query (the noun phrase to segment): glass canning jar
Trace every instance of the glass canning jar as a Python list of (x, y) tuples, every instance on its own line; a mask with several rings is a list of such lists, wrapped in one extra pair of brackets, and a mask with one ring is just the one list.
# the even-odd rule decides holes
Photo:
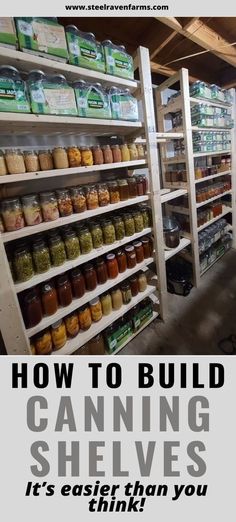
[(39, 224), (43, 221), (38, 195), (36, 194), (29, 194), (31, 195), (22, 196), (21, 200), (22, 202), (22, 206), (24, 214), (25, 221), (28, 226), (33, 226)]
[(58, 304), (57, 293), (55, 288), (52, 283), (48, 282), (44, 284), (43, 284), (41, 289), (42, 297), (42, 302), (43, 310), (45, 315), (48, 316), (52, 315), (56, 313), (58, 309)]
[(57, 147), (52, 150), (54, 164), (56, 169), (65, 169), (69, 168), (69, 163), (67, 153), (65, 148), (61, 147)]
[(99, 206), (98, 194), (97, 189), (95, 185), (90, 185), (92, 186), (88, 186), (86, 190), (86, 196), (87, 206), (88, 210), (93, 210), (98, 208)]
[(53, 170), (54, 168), (54, 166), (52, 154), (50, 150), (40, 150), (38, 154), (39, 159), (40, 167), (42, 171)]
[(128, 178), (128, 184), (129, 194), (129, 198), (136, 198), (138, 196), (137, 187), (137, 182), (135, 177)]
[(120, 163), (122, 160), (121, 150), (119, 145), (117, 144), (111, 146), (112, 151), (113, 161), (115, 163)]
[(67, 275), (65, 274), (63, 275), (58, 277), (57, 280), (57, 290), (60, 306), (65, 307), (72, 303), (72, 291), (71, 284)]
[(102, 258), (98, 258), (100, 259), (97, 259), (96, 267), (96, 271), (98, 284), (104, 284), (108, 279), (108, 277), (107, 266), (105, 262)]
[(121, 288), (115, 288), (111, 293), (112, 302), (112, 306), (114, 310), (119, 310), (123, 304), (122, 293), (120, 289)]
[(126, 282), (121, 285), (121, 290), (122, 294), (123, 304), (129, 304), (131, 302), (132, 298), (132, 294), (130, 284), (127, 282)]
[(76, 298), (80, 298), (84, 295), (86, 290), (84, 277), (80, 269), (78, 268), (76, 268), (72, 270), (70, 274), (71, 278), (72, 289), (73, 295)]
[(76, 312), (72, 312), (72, 313), (65, 317), (64, 322), (65, 320), (66, 331), (70, 338), (76, 337), (79, 332), (79, 320), (78, 315)]
[(85, 265), (84, 269), (84, 273), (86, 288), (89, 291), (94, 291), (97, 286), (97, 275), (95, 269), (93, 265), (89, 263), (90, 264)]
[(81, 213), (83, 212), (87, 209), (86, 198), (84, 191), (82, 187), (71, 187), (70, 190), (70, 194), (73, 207), (73, 211), (76, 213)]
[(138, 279), (138, 284), (139, 292), (142, 292), (146, 290), (147, 288), (147, 278), (145, 274), (144, 273), (140, 273), (142, 274), (139, 274)]
[(115, 254), (111, 253), (106, 256), (106, 261), (108, 273), (108, 275), (110, 279), (114, 279), (118, 276), (119, 272), (117, 258), (116, 260)]
[(135, 233), (135, 224), (134, 219), (132, 215), (133, 214), (125, 214), (124, 217), (125, 232), (126, 236), (133, 236)]
[(99, 223), (92, 223), (90, 228), (92, 237), (93, 245), (94, 248), (100, 248), (103, 244), (103, 232), (101, 227)]
[(143, 196), (145, 194), (144, 189), (143, 177), (141, 176), (139, 176), (136, 178), (137, 182), (137, 190), (138, 196)]
[(64, 243), (61, 238), (57, 233), (49, 238), (49, 248), (53, 267), (54, 266), (59, 266), (65, 263), (66, 259), (66, 252)]
[(104, 158), (102, 148), (101, 149), (100, 145), (97, 145), (92, 147), (93, 159), (94, 165), (99, 165), (104, 164)]
[(92, 320), (91, 313), (89, 306), (87, 304), (82, 308), (80, 309), (78, 314), (79, 318), (79, 320), (80, 328), (85, 331), (89, 329), (90, 328), (92, 324)]
[(5, 159), (4, 154), (2, 150), (0, 150), (0, 176), (5, 175), (9, 174), (8, 173), (8, 172)]
[(120, 147), (121, 150), (122, 162), (126, 162), (130, 161), (130, 152), (127, 144), (122, 144)]
[(138, 158), (139, 159), (144, 159), (145, 155), (145, 151), (143, 145), (141, 144), (137, 144)]
[(24, 227), (25, 223), (22, 208), (21, 203), (19, 198), (9, 198), (2, 201), (1, 206), (1, 212), (5, 228), (7, 232), (15, 231)]
[(78, 238), (76, 234), (73, 230), (70, 230), (65, 233), (64, 238), (65, 245), (66, 249), (67, 259), (71, 260), (75, 259), (80, 256), (80, 243)]
[(138, 242), (134, 242), (133, 245), (135, 249), (137, 263), (140, 263), (144, 261), (144, 255), (143, 246), (141, 241), (136, 241)]
[(139, 293), (139, 289), (138, 278), (136, 274), (131, 277), (130, 277), (129, 281), (131, 289), (132, 296), (134, 297)]
[(135, 231), (136, 233), (141, 232), (144, 228), (143, 218), (142, 214), (140, 210), (136, 210), (132, 212), (132, 216), (134, 220), (135, 227)]
[(25, 296), (24, 301), (23, 310), (24, 308), (24, 316), (26, 327), (27, 328), (31, 328), (35, 326), (40, 323), (43, 317), (43, 315), (41, 303), (40, 299), (36, 292), (35, 290), (31, 291)]
[(136, 255), (134, 246), (130, 245), (125, 247), (125, 252), (127, 260), (127, 268), (129, 268), (130, 269), (135, 267), (136, 265)]
[(91, 148), (85, 146), (80, 148), (81, 154), (81, 160), (82, 166), (92, 166), (93, 164), (93, 154)]
[(90, 304), (90, 308), (92, 320), (95, 322), (97, 322), (101, 320), (103, 314), (102, 313), (102, 306), (99, 297), (97, 297), (91, 301)]
[(112, 151), (110, 145), (106, 145), (102, 147), (104, 159), (104, 163), (107, 164), (113, 163), (113, 156)]
[(127, 260), (125, 252), (122, 250), (118, 250), (116, 253), (117, 262), (118, 262), (119, 273), (122, 273), (126, 271), (127, 267)]
[(80, 229), (79, 234), (79, 238), (81, 250), (82, 255), (83, 254), (87, 254), (92, 251), (93, 247), (93, 244), (92, 237), (91, 233), (87, 227), (84, 227)]
[(140, 209), (142, 214), (143, 220), (144, 229), (145, 228), (149, 228), (151, 224), (150, 220), (150, 216), (149, 209), (146, 207), (141, 207)]
[(118, 240), (122, 240), (125, 236), (125, 227), (124, 222), (121, 216), (114, 216), (113, 221), (115, 229), (116, 239)]
[(107, 245), (114, 243), (116, 240), (115, 228), (111, 220), (105, 220), (102, 225), (103, 235), (104, 240), (104, 244)]
[(9, 150), (5, 150), (5, 158), (7, 167), (9, 174), (16, 174), (25, 173), (26, 171), (24, 159), (24, 157), (21, 151), (17, 149), (7, 149)]
[(74, 146), (68, 147), (67, 152), (67, 153), (69, 164), (70, 167), (73, 168), (81, 166), (81, 153), (78, 147)]
[(51, 268), (51, 264), (50, 257), (49, 249), (46, 244), (44, 240), (36, 240), (33, 244), (33, 248), (32, 252), (35, 270), (36, 270), (36, 273), (43, 273), (47, 271)]
[(144, 255), (145, 260), (146, 259), (150, 257), (151, 257), (151, 253), (150, 246), (149, 238), (147, 237), (142, 237), (141, 241), (142, 243)]
[(59, 218), (59, 212), (58, 205), (55, 193), (53, 192), (43, 192), (41, 193), (40, 194), (40, 202), (44, 220), (46, 222), (53, 221)]
[(73, 214), (73, 208), (72, 201), (70, 195), (70, 193), (68, 189), (59, 189), (61, 190), (56, 190), (56, 193), (59, 211), (60, 212), (60, 216), (63, 217), (69, 216)]
[(38, 155), (35, 151), (31, 150), (27, 151), (24, 151), (24, 161), (27, 173), (28, 172), (36, 172), (41, 169), (40, 168), (39, 160)]
[(108, 186), (106, 183), (102, 183), (97, 185), (98, 196), (99, 204), (100, 207), (107, 206), (109, 203), (110, 205), (110, 195), (109, 193)]
[(138, 158), (138, 152), (137, 147), (135, 143), (130, 143), (129, 145), (128, 143), (128, 147), (130, 154), (130, 160), (133, 161), (137, 160)]
[(112, 204), (120, 202), (120, 195), (119, 191), (118, 182), (116, 181), (110, 181), (109, 183), (108, 181), (108, 186), (110, 194), (110, 203)]
[(126, 179), (120, 179), (119, 181), (118, 179), (118, 184), (120, 197), (120, 201), (125, 201), (129, 199), (129, 190), (128, 183)]
[(17, 281), (19, 282), (23, 282), (29, 280), (34, 275), (33, 262), (31, 254), (28, 248), (29, 247), (23, 246), (16, 249), (14, 253), (14, 269), (16, 276)]
[(110, 314), (112, 311), (112, 302), (111, 295), (108, 293), (101, 295), (101, 297), (102, 311), (105, 316)]
[(54, 350), (58, 350), (60, 349), (66, 344), (67, 340), (67, 336), (66, 329), (64, 321), (60, 320), (51, 325), (51, 331), (52, 339)]
[(50, 355), (52, 351), (52, 341), (51, 334), (49, 329), (48, 329), (41, 332), (36, 337), (34, 342), (35, 344), (35, 350), (37, 355)]

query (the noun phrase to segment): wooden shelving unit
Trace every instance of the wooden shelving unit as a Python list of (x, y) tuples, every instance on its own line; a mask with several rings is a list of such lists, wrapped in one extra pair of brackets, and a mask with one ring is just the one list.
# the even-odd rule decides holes
[[(165, 132), (167, 125), (169, 134), (182, 132), (184, 142), (185, 154), (180, 157), (168, 157), (168, 152), (165, 144), (161, 142), (160, 146), (163, 178), (163, 184), (164, 188), (177, 188), (180, 190), (184, 187), (182, 182), (172, 184), (166, 181), (166, 172), (169, 165), (175, 166), (178, 170), (180, 162), (185, 165), (187, 177), (186, 190), (188, 197), (188, 208), (175, 205), (167, 204), (166, 211), (168, 214), (175, 213), (189, 216), (189, 220), (190, 232), (183, 231), (182, 245), (186, 241), (191, 242), (191, 254), (184, 255), (188, 260), (192, 262), (195, 286), (198, 286), (202, 273), (200, 273), (200, 264), (198, 248), (198, 233), (217, 221), (221, 218), (226, 216), (232, 213), (232, 218), (233, 246), (236, 246), (235, 232), (236, 219), (235, 198), (236, 194), (235, 189), (235, 129), (220, 127), (205, 127), (193, 126), (191, 120), (191, 107), (197, 104), (206, 104), (209, 106), (231, 109), (232, 118), (235, 122), (235, 92), (231, 90), (233, 101), (232, 107), (230, 104), (206, 99), (194, 98), (190, 96), (188, 71), (182, 68), (180, 71), (162, 84), (156, 90), (156, 100), (158, 123), (158, 128), (161, 132)], [(213, 152), (204, 152), (194, 153), (193, 148), (192, 131), (220, 131), (224, 130), (231, 133), (231, 145), (230, 149)], [(232, 166), (230, 170), (221, 171), (200, 179), (195, 179), (195, 161), (202, 158), (208, 158), (220, 156), (230, 154)], [(225, 176), (226, 175), (231, 175), (232, 183), (232, 188), (221, 194), (199, 203), (196, 202), (196, 189), (199, 184)], [(199, 211), (209, 204), (222, 198), (224, 202), (224, 196), (231, 196), (231, 208), (224, 203), (222, 213), (201, 226), (198, 226), (197, 216)], [(171, 115), (177, 111), (182, 111), (182, 126), (177, 128), (170, 129), (171, 123)], [(168, 96), (176, 91), (170, 90), (177, 82), (180, 86), (179, 95), (172, 101), (168, 102)]]
[[(0, 177), (1, 197), (5, 197), (55, 188), (98, 181), (100, 176), (115, 170), (119, 177), (119, 169), (129, 169), (148, 168), (149, 176), (149, 191), (147, 195), (79, 214), (74, 214), (68, 217), (11, 232), (0, 234), (0, 310), (1, 330), (8, 354), (30, 354), (30, 338), (84, 304), (140, 270), (146, 270), (152, 264), (156, 266), (158, 285), (158, 311), (156, 308), (150, 322), (156, 318), (158, 314), (163, 318), (167, 312), (165, 269), (165, 255), (162, 242), (158, 241), (162, 234), (162, 223), (161, 212), (162, 202), (172, 197), (169, 191), (161, 194), (159, 179), (157, 144), (158, 138), (155, 125), (154, 107), (150, 94), (152, 90), (149, 54), (147, 49), (140, 47), (137, 51), (136, 63), (139, 70), (140, 82), (132, 81), (103, 74), (6, 48), (0, 48), (0, 64), (6, 63), (24, 71), (39, 68), (49, 74), (60, 73), (65, 75), (68, 80), (84, 79), (102, 82), (106, 86), (114, 85), (129, 89), (138, 96), (142, 105), (143, 121), (134, 122), (73, 117), (50, 116), (30, 114), (0, 113), (0, 133), (7, 148), (13, 146), (28, 148), (41, 148), (43, 139), (47, 149), (49, 140), (51, 147), (63, 144), (63, 139), (86, 142), (87, 137), (92, 137), (94, 145), (99, 137), (107, 137), (107, 143), (111, 137), (117, 136), (124, 141), (137, 138), (146, 143), (148, 157), (142, 160), (96, 166), (28, 173)], [(142, 201), (150, 204), (153, 216), (153, 228), (147, 228), (131, 237), (126, 236), (123, 240), (92, 250), (88, 255), (81, 255), (73, 261), (67, 261), (59, 267), (53, 267), (45, 273), (35, 275), (28, 281), (21, 283), (14, 283), (10, 270), (6, 252), (6, 248), (17, 240), (25, 240), (33, 238), (35, 234), (47, 232), (52, 229), (87, 219), (101, 217), (107, 213), (126, 209)], [(108, 280), (106, 284), (97, 286), (95, 291), (86, 293), (81, 299), (74, 299), (69, 307), (59, 308), (54, 317), (45, 317), (36, 327), (26, 330), (19, 305), (18, 297), (22, 292), (54, 277), (114, 250), (151, 232), (154, 238), (154, 257), (145, 260), (133, 269), (120, 274), (116, 280)], [(152, 282), (144, 292), (140, 293), (127, 305), (123, 305), (120, 310), (103, 317), (99, 323), (93, 323), (87, 332), (79, 332), (78, 336), (69, 340), (64, 347), (54, 354), (71, 354), (141, 301), (157, 292), (157, 284)], [(29, 147), (26, 144), (28, 139)]]

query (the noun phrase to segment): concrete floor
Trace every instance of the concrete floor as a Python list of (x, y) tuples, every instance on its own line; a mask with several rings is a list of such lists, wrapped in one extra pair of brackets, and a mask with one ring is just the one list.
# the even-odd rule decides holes
[(182, 297), (168, 294), (169, 304), (169, 316), (165, 324), (157, 319), (152, 323), (121, 351), (120, 355), (140, 354), (145, 355), (224, 355), (218, 346), (218, 342), (231, 334), (236, 334), (236, 252), (231, 250), (208, 271), (202, 276), (200, 287), (192, 290), (188, 297)]

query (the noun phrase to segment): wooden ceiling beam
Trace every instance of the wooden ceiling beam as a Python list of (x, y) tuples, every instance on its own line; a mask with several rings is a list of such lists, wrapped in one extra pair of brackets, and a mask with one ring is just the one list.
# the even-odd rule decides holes
[[(151, 71), (154, 73), (165, 76), (170, 77), (176, 74), (178, 71), (173, 69), (169, 67), (164, 66), (155, 62), (151, 61)], [(189, 76), (189, 79), (191, 83), (194, 82), (200, 78), (198, 78), (193, 76)]]
[(162, 43), (151, 53), (150, 58), (153, 59), (165, 46), (169, 44), (178, 33), (175, 31), (174, 31), (165, 39), (164, 39)]
[(204, 23), (199, 20), (199, 18), (193, 18), (186, 26), (182, 27), (180, 23), (174, 18), (162, 17), (156, 18), (166, 25), (192, 41), (204, 49), (208, 50), (224, 61), (235, 67), (236, 67), (236, 48), (227, 46), (229, 42), (223, 38), (216, 32), (209, 27)]

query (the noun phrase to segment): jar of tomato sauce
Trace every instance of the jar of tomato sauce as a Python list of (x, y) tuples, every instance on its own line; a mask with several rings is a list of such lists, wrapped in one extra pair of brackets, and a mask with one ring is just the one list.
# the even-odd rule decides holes
[(97, 286), (97, 277), (96, 272), (92, 264), (86, 264), (84, 268), (84, 273), (86, 289), (89, 291), (93, 291)]
[(145, 236), (146, 237), (143, 237), (141, 241), (142, 241), (143, 250), (144, 254), (144, 258), (146, 259), (150, 257), (151, 257), (150, 246), (149, 238)]
[(58, 276), (57, 282), (57, 286), (59, 302), (62, 307), (65, 307), (72, 303), (72, 290), (70, 282), (67, 275), (66, 274), (59, 277)]
[(118, 264), (119, 273), (124, 273), (127, 268), (127, 260), (125, 252), (122, 250), (118, 250), (116, 254), (116, 256)]
[(42, 302), (44, 314), (48, 316), (52, 315), (56, 313), (58, 309), (58, 304), (57, 293), (55, 288), (52, 283), (48, 282), (43, 285), (41, 290), (42, 292)]
[(136, 265), (136, 257), (135, 250), (134, 246), (130, 245), (125, 247), (125, 251), (127, 259), (127, 267), (130, 269), (135, 267)]
[(113, 279), (117, 277), (119, 272), (117, 258), (116, 260), (115, 254), (111, 253), (106, 256), (107, 265), (108, 273), (110, 279)]
[(34, 290), (27, 294), (24, 300), (24, 315), (26, 326), (26, 328), (31, 328), (35, 326), (41, 322), (43, 316), (41, 302), (39, 297), (36, 291)]
[(132, 296), (132, 297), (136, 296), (139, 292), (139, 288), (138, 277), (135, 275), (133, 275), (129, 280)]
[(133, 245), (135, 249), (137, 263), (139, 263), (143, 262), (144, 258), (144, 254), (142, 242), (141, 241), (137, 241), (133, 243)]
[(73, 296), (76, 298), (80, 298), (84, 295), (86, 290), (84, 277), (80, 269), (76, 268), (71, 271), (71, 281)]
[(108, 279), (107, 265), (106, 265), (105, 261), (101, 258), (97, 260), (96, 267), (96, 271), (98, 284), (104, 284)]

